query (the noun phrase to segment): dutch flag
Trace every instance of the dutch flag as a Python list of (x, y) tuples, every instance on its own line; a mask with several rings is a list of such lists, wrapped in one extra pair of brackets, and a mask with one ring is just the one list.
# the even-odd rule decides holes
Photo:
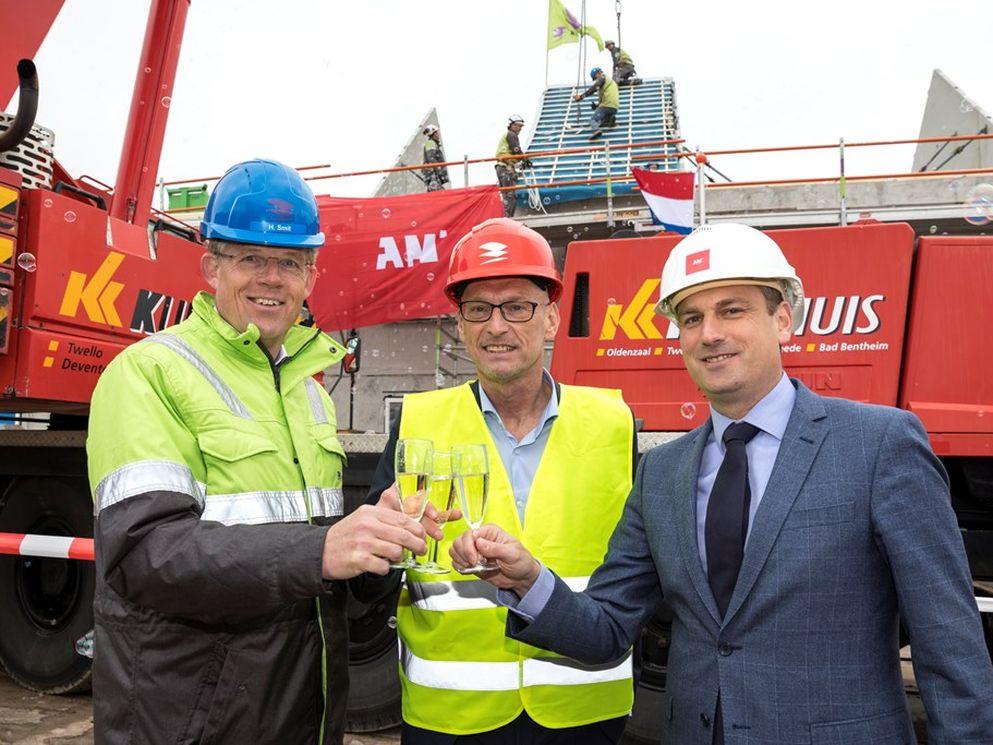
[(694, 174), (690, 172), (667, 173), (633, 167), (632, 172), (652, 213), (654, 222), (663, 225), (666, 230), (682, 234), (689, 234), (693, 227), (694, 199)]

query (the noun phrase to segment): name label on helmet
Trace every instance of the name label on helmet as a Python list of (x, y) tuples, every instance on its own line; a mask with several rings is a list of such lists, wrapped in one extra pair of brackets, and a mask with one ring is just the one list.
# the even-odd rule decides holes
[(301, 227), (291, 223), (279, 223), (266, 220), (262, 220), (252, 226), (256, 226), (262, 232), (274, 232), (287, 233), (302, 232)]
[(709, 263), (710, 249), (701, 251), (686, 255), (686, 260), (685, 272), (687, 275), (702, 271), (709, 269)]

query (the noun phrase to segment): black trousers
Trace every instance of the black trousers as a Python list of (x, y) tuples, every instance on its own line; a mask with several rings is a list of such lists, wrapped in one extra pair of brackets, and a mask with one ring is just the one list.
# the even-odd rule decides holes
[(401, 733), (401, 745), (468, 745), (616, 745), (622, 736), (628, 717), (624, 716), (586, 725), (556, 729), (543, 727), (532, 720), (525, 711), (517, 719), (497, 729), (472, 735), (455, 735), (419, 728), (403, 722)]

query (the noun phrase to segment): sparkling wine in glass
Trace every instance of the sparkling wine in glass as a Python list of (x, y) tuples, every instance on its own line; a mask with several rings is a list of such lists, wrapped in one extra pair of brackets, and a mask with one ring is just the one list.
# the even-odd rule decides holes
[[(397, 443), (395, 455), (395, 474), (402, 512), (416, 521), (421, 521), (429, 496), (429, 483), (432, 470), (433, 444), (430, 440), (410, 439), (400, 439)], [(407, 549), (403, 550), (403, 560), (390, 564), (392, 569), (415, 569), (419, 567)]]
[[(434, 450), (432, 461), (432, 471), (429, 483), (429, 501), (437, 511), (435, 522), (440, 526), (445, 524), (456, 510), (457, 494), (453, 480), (451, 464), (451, 452)], [(432, 574), (447, 574), (451, 569), (438, 563), (437, 559), (439, 547), (439, 542), (429, 537), (429, 560), (425, 562), (417, 562), (417, 571)]]
[[(464, 518), (471, 528), (475, 530), (481, 527), (485, 514), (488, 493), (489, 473), (486, 445), (480, 444), (453, 446), (452, 451), (452, 468), (458, 490)], [(473, 573), (498, 568), (495, 564), (481, 560), (475, 565), (458, 571), (464, 574)]]

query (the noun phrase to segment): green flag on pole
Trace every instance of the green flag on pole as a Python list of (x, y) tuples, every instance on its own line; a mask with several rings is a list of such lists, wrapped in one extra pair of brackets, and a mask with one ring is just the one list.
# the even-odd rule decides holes
[(586, 35), (593, 39), (597, 44), (599, 51), (603, 51), (604, 47), (601, 35), (594, 27), (580, 24), (568, 9), (563, 5), (562, 0), (549, 0), (548, 44), (546, 48), (550, 50), (563, 44), (579, 42), (581, 36)]

